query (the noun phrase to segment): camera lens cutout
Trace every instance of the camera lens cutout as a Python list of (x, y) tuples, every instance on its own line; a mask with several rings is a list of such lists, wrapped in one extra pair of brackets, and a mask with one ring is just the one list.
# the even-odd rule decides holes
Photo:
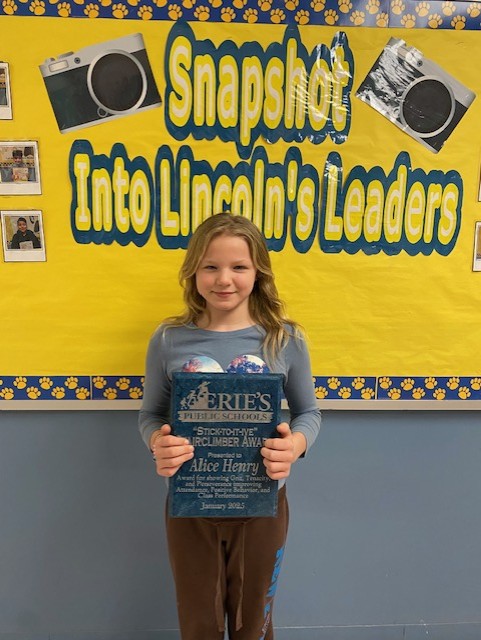
[(436, 78), (426, 76), (420, 78), (408, 87), (402, 99), (401, 108), (401, 118), (405, 125), (422, 137), (429, 137), (437, 134), (447, 127), (453, 116), (455, 109), (455, 101), (451, 89), (444, 83)]
[(87, 80), (88, 88), (92, 98), (100, 108), (111, 114), (121, 114), (137, 108), (143, 103), (147, 90), (147, 80), (145, 72), (139, 61), (132, 55), (124, 51), (110, 51), (94, 60), (88, 69)]

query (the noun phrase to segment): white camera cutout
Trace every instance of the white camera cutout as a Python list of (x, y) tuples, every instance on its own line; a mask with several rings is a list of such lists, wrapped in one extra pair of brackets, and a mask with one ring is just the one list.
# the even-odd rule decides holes
[(419, 50), (406, 44), (403, 39), (391, 38), (362, 83), (357, 91), (356, 96), (374, 108), (408, 134), (433, 152), (437, 153), (458, 124), (475, 98), (475, 94), (435, 63), (425, 58)]
[(86, 47), (76, 52), (65, 53), (45, 61), (40, 68), (59, 129), (62, 133), (79, 129), (97, 124), (101, 122), (160, 106), (161, 101), (144, 44), (142, 34), (138, 33)]

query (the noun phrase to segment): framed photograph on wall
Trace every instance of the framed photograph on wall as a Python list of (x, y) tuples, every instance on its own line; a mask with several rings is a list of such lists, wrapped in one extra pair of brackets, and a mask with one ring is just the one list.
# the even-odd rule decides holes
[(481, 221), (477, 221), (475, 225), (474, 249), (473, 262), (473, 271), (481, 271)]
[(39, 164), (38, 143), (35, 141), (26, 141), (22, 140), (12, 141), (8, 141), (0, 140), (0, 195), (32, 195), (41, 194), (40, 168)]
[(0, 213), (0, 218), (2, 230), (3, 248), (5, 262), (34, 262), (46, 260), (45, 243), (43, 229), (42, 212), (39, 210), (2, 210)]
[(8, 63), (0, 61), (0, 120), (12, 120), (12, 115), (11, 94), (10, 87), (10, 80), (9, 67)]

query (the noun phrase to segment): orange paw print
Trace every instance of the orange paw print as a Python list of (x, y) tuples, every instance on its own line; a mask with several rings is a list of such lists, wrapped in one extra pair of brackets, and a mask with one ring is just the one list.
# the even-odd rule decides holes
[(465, 28), (466, 24), (466, 17), (461, 15), (457, 15), (459, 16), (454, 16), (451, 22), (451, 26), (456, 30), (461, 30)]
[(467, 10), (468, 15), (472, 18), (474, 18), (478, 17), (481, 13), (481, 4), (476, 2), (470, 4)]
[(359, 26), (365, 23), (365, 13), (361, 11), (354, 11), (350, 17), (350, 21), (356, 26)]
[(363, 389), (361, 393), (361, 398), (364, 400), (369, 400), (373, 398), (374, 398), (375, 394), (374, 390), (371, 388), (367, 387)]
[(23, 389), (26, 387), (27, 383), (27, 378), (22, 376), (21, 376), (14, 378), (13, 385), (15, 386), (19, 389)]
[(436, 29), (441, 26), (443, 21), (441, 16), (438, 14), (433, 14), (428, 17), (428, 26), (432, 29)]
[(258, 5), (261, 10), (265, 12), (270, 11), (270, 10), (272, 6), (272, 0), (258, 0)]
[(42, 15), (44, 14), (46, 9), (45, 6), (45, 2), (42, 0), (32, 0), (34, 1), (30, 4), (29, 9), (34, 15)]
[(406, 391), (410, 391), (414, 386), (414, 380), (411, 378), (405, 378), (401, 383), (401, 387)]
[(330, 9), (326, 11), (324, 15), (326, 24), (333, 26), (338, 22), (339, 18), (339, 16), (335, 10), (331, 9)]
[(89, 18), (93, 19), (98, 17), (99, 13), (99, 9), (98, 5), (91, 3), (87, 5), (86, 6), (84, 10), (84, 16), (85, 14), (87, 18)]
[(67, 2), (62, 2), (57, 5), (57, 11), (59, 16), (62, 17), (69, 17), (71, 14), (71, 5)]
[(295, 21), (300, 25), (305, 25), (309, 23), (310, 17), (309, 11), (305, 10), (300, 10), (296, 13), (295, 17)]
[(427, 2), (419, 2), (415, 7), (416, 12), (420, 17), (424, 17), (428, 15), (429, 13), (430, 8), (430, 4)]
[(413, 399), (421, 399), (425, 396), (425, 392), (423, 388), (419, 387), (418, 387), (414, 389), (413, 388), (412, 395)]
[(172, 4), (168, 6), (168, 15), (171, 20), (179, 20), (183, 13), (181, 7), (176, 4)]
[(455, 12), (456, 8), (453, 2), (449, 1), (442, 3), (442, 11), (444, 15), (448, 16), (452, 16)]
[(137, 14), (138, 17), (143, 20), (148, 20), (152, 19), (153, 15), (153, 12), (152, 7), (148, 6), (141, 6), (138, 11)]
[(416, 16), (412, 14), (405, 14), (401, 19), (401, 24), (407, 29), (414, 28), (416, 24)]
[(126, 6), (125, 8), (125, 5), (118, 3), (120, 4), (116, 4), (112, 5), (112, 16), (117, 19), (124, 19), (128, 14), (128, 10)]
[(458, 388), (460, 380), (459, 377), (451, 377), (448, 381), (447, 385), (449, 389), (453, 390), (457, 388)]
[(433, 396), (435, 400), (444, 400), (446, 396), (446, 391), (445, 389), (437, 388), (439, 389), (435, 389), (433, 393)]
[(426, 377), (424, 381), (426, 389), (434, 389), (437, 385), (438, 384), (436, 378), (432, 377)]
[(119, 378), (120, 379), (116, 381), (116, 386), (121, 390), (125, 390), (129, 388), (130, 384), (130, 379), (125, 377)]
[(3, 0), (2, 4), (3, 12), (7, 15), (12, 15), (16, 13), (18, 8), (14, 1), (12, 0)]
[(393, 388), (388, 391), (388, 397), (392, 400), (396, 400), (400, 399), (401, 395), (401, 390), (398, 388)]
[(47, 377), (43, 377), (39, 379), (39, 384), (41, 388), (46, 390), (50, 389), (53, 385), (53, 383), (51, 379)]
[(359, 390), (363, 388), (365, 384), (365, 378), (361, 377), (357, 377), (353, 380), (352, 384), (353, 388), (357, 390)]
[(392, 382), (390, 378), (384, 376), (379, 379), (379, 386), (384, 389), (388, 389), (392, 384)]
[(341, 384), (339, 379), (336, 377), (330, 377), (327, 381), (328, 387), (331, 389), (337, 389), (340, 385)]
[(243, 18), (247, 23), (252, 24), (258, 21), (258, 13), (257, 9), (249, 8), (243, 13)]
[(78, 378), (74, 377), (69, 377), (65, 380), (64, 384), (70, 389), (75, 389), (78, 385)]
[(221, 20), (225, 22), (231, 22), (235, 19), (236, 15), (234, 11), (231, 7), (226, 7), (222, 9), (221, 10)]
[(283, 22), (285, 20), (286, 16), (283, 10), (281, 9), (275, 9), (271, 11), (270, 16), (271, 22), (275, 24), (279, 24)]
[(207, 21), (210, 17), (210, 8), (206, 6), (200, 6), (195, 9), (194, 13), (194, 17), (195, 17), (200, 21)]
[(392, 0), (391, 5), (391, 12), (397, 15), (401, 15), (404, 12), (405, 8), (405, 4), (400, 0)]
[(461, 399), (467, 399), (471, 396), (471, 392), (468, 387), (462, 386), (464, 387), (460, 387), (458, 391), (458, 397)]

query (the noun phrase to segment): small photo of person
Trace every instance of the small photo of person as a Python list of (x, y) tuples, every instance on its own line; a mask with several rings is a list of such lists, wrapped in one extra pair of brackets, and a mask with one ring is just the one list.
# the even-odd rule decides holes
[(473, 271), (481, 271), (481, 221), (477, 221), (475, 227), (474, 249), (473, 264)]
[(41, 194), (39, 176), (38, 152), (36, 142), (25, 143), (19, 142), (10, 142), (0, 141), (0, 194), (8, 195), (21, 194)]
[(31, 230), (27, 227), (27, 219), (22, 216), (17, 219), (17, 231), (13, 236), (10, 243), (10, 249), (17, 249), (21, 250), (32, 249), (40, 249), (41, 245), (39, 237)]
[(36, 181), (36, 173), (33, 158), (33, 151), (31, 147), (18, 148), (11, 151), (10, 159), (7, 158), (0, 166), (0, 176), (2, 182), (19, 182)]
[(5, 120), (12, 119), (12, 115), (10, 93), (9, 70), (8, 63), (0, 62), (0, 120)]
[(0, 67), (0, 106), (6, 106), (8, 102), (7, 99), (7, 95), (6, 78), (5, 69), (2, 67)]
[(40, 211), (32, 211), (1, 211), (1, 218), (3, 237), (5, 261), (45, 261), (45, 248), (43, 234), (42, 215)]

